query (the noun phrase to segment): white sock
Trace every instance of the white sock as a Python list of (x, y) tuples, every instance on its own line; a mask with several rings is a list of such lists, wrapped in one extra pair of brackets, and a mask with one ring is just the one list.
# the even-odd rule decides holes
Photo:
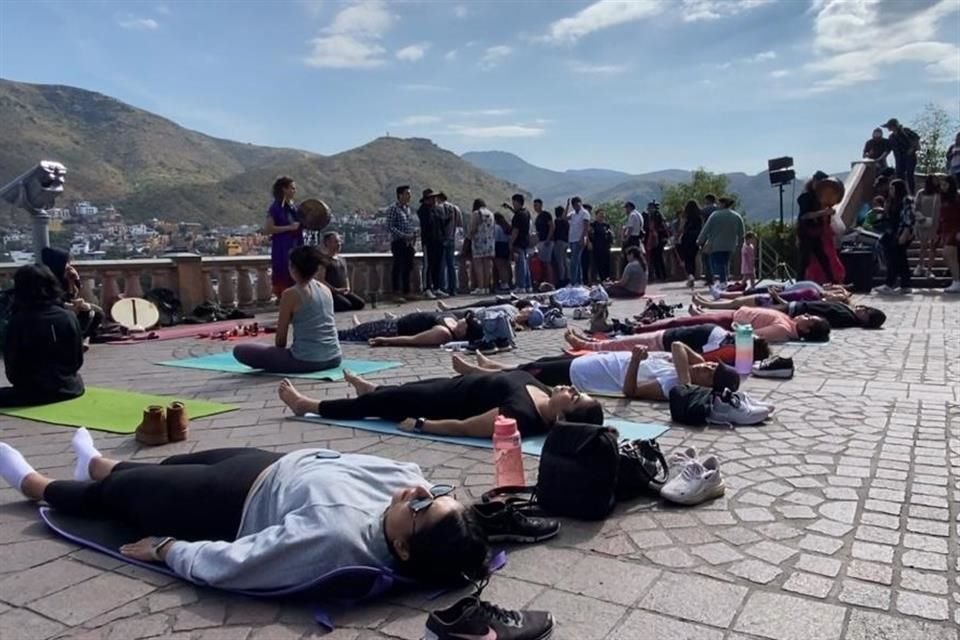
[(89, 468), (91, 460), (102, 455), (95, 447), (92, 437), (86, 428), (78, 428), (72, 439), (72, 446), (77, 457), (77, 461), (74, 473), (74, 479), (77, 481), (88, 481), (92, 479), (90, 475)]
[(11, 486), (20, 491), (24, 477), (36, 471), (25, 459), (19, 451), (10, 446), (5, 443), (0, 443), (0, 476)]

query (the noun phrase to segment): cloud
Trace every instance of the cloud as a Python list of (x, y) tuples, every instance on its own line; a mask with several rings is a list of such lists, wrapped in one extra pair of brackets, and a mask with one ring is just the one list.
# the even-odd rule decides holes
[(466, 125), (451, 125), (447, 128), (451, 133), (463, 137), (488, 139), (495, 138), (528, 138), (541, 136), (547, 131), (543, 127), (515, 124), (509, 125), (482, 126)]
[(303, 62), (310, 66), (325, 68), (373, 68), (385, 63), (384, 55), (387, 50), (379, 43), (395, 21), (384, 0), (358, 0), (341, 9), (334, 17), (330, 25), (321, 31), (321, 35), (311, 40), (312, 50)]
[(513, 53), (512, 47), (505, 45), (498, 45), (487, 48), (481, 57), (479, 63), (480, 68), (484, 70), (489, 70), (497, 66)]
[(159, 3), (155, 8), (155, 12), (159, 14), (166, 15), (170, 15), (171, 11), (168, 5), (163, 3)]
[(774, 0), (683, 0), (684, 6), (684, 21), (689, 22), (717, 20), (728, 17), (772, 3)]
[(456, 115), (463, 116), (501, 116), (513, 114), (516, 110), (512, 108), (488, 108), (486, 109), (464, 110), (450, 112)]
[(413, 92), (447, 92), (452, 91), (452, 88), (445, 86), (423, 83), (411, 83), (396, 85), (401, 90)]
[(777, 79), (786, 77), (791, 74), (791, 71), (786, 69), (778, 69), (770, 72), (770, 76)]
[(416, 61), (422, 59), (430, 46), (430, 43), (422, 42), (424, 43), (413, 44), (396, 51), (395, 55), (398, 60), (407, 61)]
[(573, 15), (556, 21), (549, 26), (547, 34), (540, 39), (555, 44), (573, 44), (581, 38), (598, 31), (657, 15), (666, 7), (662, 0), (600, 0)]
[(568, 66), (572, 72), (593, 75), (615, 75), (626, 72), (629, 68), (626, 64), (596, 64), (579, 61), (571, 61)]
[(816, 58), (803, 68), (815, 78), (808, 93), (818, 93), (875, 81), (893, 65), (907, 63), (922, 64), (931, 80), (960, 82), (960, 47), (954, 42), (937, 39), (940, 25), (955, 26), (960, 7), (955, 0), (942, 0), (923, 6), (910, 3), (881, 4), (880, 0), (815, 0), (811, 9), (815, 11), (813, 48)]
[(129, 30), (136, 30), (147, 31), (156, 30), (161, 26), (155, 19), (147, 18), (129, 17), (129, 18), (121, 20), (118, 23), (121, 28)]
[(403, 118), (397, 121), (389, 123), (390, 126), (417, 126), (437, 123), (441, 121), (441, 117), (434, 115), (411, 115)]
[(468, 11), (465, 5), (457, 5), (454, 9), (454, 15), (459, 19), (463, 19), (468, 16)]
[(449, 51), (444, 54), (444, 59), (449, 62), (456, 61), (458, 54), (457, 48)]
[(715, 65), (719, 69), (728, 69), (736, 65), (744, 65), (757, 64), (774, 60), (778, 57), (775, 51), (765, 51)]

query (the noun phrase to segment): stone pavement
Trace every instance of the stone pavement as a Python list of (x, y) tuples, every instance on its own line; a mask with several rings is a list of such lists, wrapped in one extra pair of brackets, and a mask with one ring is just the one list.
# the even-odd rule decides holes
[[(505, 606), (549, 609), (559, 622), (555, 638), (583, 640), (657, 638), (661, 640), (873, 640), (957, 640), (960, 617), (960, 301), (920, 294), (877, 302), (889, 314), (885, 331), (835, 331), (831, 346), (786, 347), (779, 352), (795, 357), (799, 374), (792, 381), (749, 380), (745, 388), (778, 407), (773, 419), (764, 426), (736, 429), (675, 427), (661, 440), (665, 450), (691, 445), (720, 457), (728, 488), (725, 498), (694, 508), (672, 508), (644, 500), (622, 506), (604, 524), (565, 522), (560, 537), (546, 544), (511, 550), (508, 566), (491, 580), (484, 597)], [(0, 489), (0, 636), (1, 640), (178, 638), (280, 640), (321, 635), (307, 605), (261, 602), (198, 588), (125, 565), (55, 538), (37, 520), (34, 507), (10, 489)], [(98, 346), (90, 353), (84, 373), (87, 383), (235, 403), (238, 411), (194, 422), (189, 442), (144, 450), (128, 438), (94, 433), (102, 450), (118, 458), (148, 459), (218, 446), (255, 446), (285, 451), (320, 445), (416, 461), (432, 479), (457, 482), (461, 499), (479, 496), (492, 482), (490, 452), (399, 437), (385, 437), (285, 420), (276, 396), (277, 378), (250, 378), (153, 366), (152, 362), (222, 350), (221, 344), (193, 339), (128, 346)], [(369, 606), (338, 612), (332, 640), (419, 639), (427, 611), (456, 599), (455, 593), (430, 602), (420, 593), (406, 593)], [(73, 461), (69, 451), (70, 429), (0, 417), (0, 438), (19, 448), (41, 471), (68, 479)], [(449, 355), (435, 350), (381, 349), (376, 357), (402, 360), (410, 366), (371, 377), (396, 382), (449, 374)], [(560, 332), (521, 333), (517, 353), (499, 357), (507, 361), (558, 353)], [(608, 412), (630, 420), (667, 421), (666, 405), (606, 400)], [(301, 384), (313, 396), (345, 396), (345, 383)], [(639, 309), (639, 303), (616, 303), (614, 316)], [(348, 356), (370, 357), (367, 347), (348, 345)], [(666, 288), (667, 301), (683, 301), (683, 289)], [(532, 480), (537, 459), (526, 460)]]

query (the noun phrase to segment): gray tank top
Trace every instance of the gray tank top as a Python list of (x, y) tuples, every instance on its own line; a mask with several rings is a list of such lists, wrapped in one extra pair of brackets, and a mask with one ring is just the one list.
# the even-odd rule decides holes
[(299, 360), (311, 362), (324, 362), (342, 356), (335, 321), (333, 301), (330, 291), (315, 280), (311, 280), (305, 287), (296, 287), (301, 299), (300, 307), (294, 313), (291, 323), (293, 330), (293, 343), (291, 349), (293, 356)]

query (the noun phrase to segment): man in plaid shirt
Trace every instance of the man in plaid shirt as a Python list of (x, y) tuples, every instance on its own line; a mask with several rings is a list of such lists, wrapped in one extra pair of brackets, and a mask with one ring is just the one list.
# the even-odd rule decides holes
[(410, 281), (415, 251), (414, 246), (417, 233), (414, 223), (414, 217), (409, 205), (411, 198), (410, 185), (403, 185), (396, 188), (397, 201), (386, 210), (387, 226), (391, 236), (391, 250), (393, 258), (392, 271), (392, 286), (397, 295), (402, 298), (410, 294)]

